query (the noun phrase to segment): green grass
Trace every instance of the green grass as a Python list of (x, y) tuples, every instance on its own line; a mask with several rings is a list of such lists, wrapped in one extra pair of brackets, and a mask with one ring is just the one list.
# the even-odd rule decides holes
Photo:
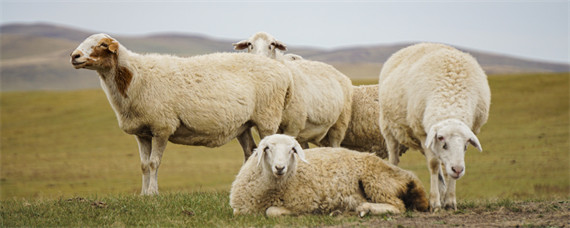
[[(273, 220), (258, 216), (233, 218), (227, 202), (229, 188), (243, 161), (243, 154), (237, 140), (218, 148), (197, 147), (168, 144), (159, 173), (159, 185), (162, 195), (157, 198), (137, 196), (140, 191), (141, 178), (138, 151), (134, 137), (122, 132), (102, 90), (87, 90), (68, 92), (1, 92), (0, 115), (1, 120), (0, 163), (0, 179), (3, 226), (90, 226), (107, 225), (118, 226), (161, 225), (176, 226), (192, 224), (255, 226), (269, 226), (273, 224), (307, 226), (344, 223), (346, 218), (333, 218), (314, 216), (304, 217), (301, 222), (288, 218)], [(569, 74), (529, 74), (525, 75), (495, 75), (489, 77), (492, 94), (490, 119), (478, 136), (484, 149), (483, 154), (470, 147), (466, 156), (466, 175), (457, 182), (457, 196), (464, 207), (479, 205), (470, 201), (495, 200), (509, 207), (508, 202), (499, 199), (521, 200), (568, 199), (570, 195)], [(401, 167), (414, 171), (428, 189), (429, 179), (424, 157), (418, 151), (408, 151), (401, 159)], [(353, 84), (372, 84), (377, 80), (356, 80)], [(89, 204), (99, 201), (107, 204), (104, 209)], [(86, 202), (66, 199), (91, 196)], [(183, 215), (183, 210), (194, 211), (194, 216)], [(141, 210), (148, 214), (129, 214)], [(167, 211), (161, 215), (155, 211)]]
[(13, 199), (3, 200), (0, 208), (0, 227), (21, 227), (25, 226), (40, 227), (134, 227), (149, 226), (186, 227), (262, 227), (273, 226), (296, 227), (307, 227), (337, 225), (370, 227), (371, 226), (388, 226), (385, 221), (396, 223), (428, 218), (433, 222), (415, 223), (416, 226), (435, 224), (444, 224), (455, 216), (469, 216), (468, 224), (478, 224), (477, 220), (482, 216), (499, 212), (504, 213), (516, 214), (516, 219), (534, 214), (542, 216), (555, 214), (559, 217), (563, 217), (568, 205), (568, 201), (558, 201), (554, 202), (537, 200), (529, 201), (513, 201), (509, 199), (495, 200), (481, 200), (471, 201), (459, 200), (458, 211), (444, 211), (434, 214), (427, 212), (407, 211), (401, 215), (387, 214), (376, 216), (357, 217), (355, 213), (344, 214), (335, 217), (319, 215), (287, 216), (278, 218), (269, 218), (261, 214), (233, 216), (232, 211), (228, 204), (229, 196), (228, 191), (207, 191), (209, 192), (175, 193), (165, 193), (158, 196), (140, 196), (121, 194), (113, 196), (77, 196), (68, 198), (23, 200)]
[(63, 226), (130, 226), (145, 226), (194, 227), (230, 227), (273, 226), (277, 225), (290, 226), (307, 226), (330, 225), (361, 220), (354, 216), (339, 217), (321, 216), (305, 216), (301, 219), (294, 217), (268, 218), (260, 214), (234, 217), (229, 206), (229, 193), (213, 191), (209, 192), (181, 193), (168, 193), (153, 197), (148, 197), (128, 195), (121, 195), (110, 197), (78, 197), (29, 201), (25, 200), (3, 200), (1, 213), (3, 220), (1, 226), (6, 227), (35, 226), (46, 227)]

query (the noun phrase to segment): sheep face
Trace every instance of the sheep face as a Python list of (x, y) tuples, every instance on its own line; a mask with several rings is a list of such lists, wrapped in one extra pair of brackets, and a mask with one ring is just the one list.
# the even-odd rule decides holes
[(104, 70), (109, 69), (113, 66), (116, 61), (118, 48), (119, 48), (119, 43), (114, 39), (108, 35), (104, 34), (94, 34), (81, 43), (71, 54), (71, 64), (77, 69), (83, 68), (95, 70)]
[(272, 36), (264, 32), (258, 32), (251, 37), (247, 40), (243, 40), (237, 43), (233, 44), (235, 50), (242, 50), (247, 48), (249, 54), (250, 53), (260, 55), (275, 59), (276, 58), (277, 50), (283, 51), (287, 51), (286, 45), (281, 42), (277, 40)]
[(258, 165), (262, 164), (263, 170), (270, 171), (275, 179), (284, 179), (293, 174), (297, 163), (296, 156), (303, 161), (307, 163), (304, 152), (299, 144), (293, 137), (285, 135), (276, 134), (276, 135), (267, 136), (260, 142), (259, 146), (256, 150), (256, 153), (259, 153), (258, 160)]
[(474, 134), (463, 122), (453, 119), (445, 120), (433, 125), (428, 133), (426, 140), (426, 147), (432, 150), (443, 164), (448, 175), (457, 180), (465, 174), (465, 164), (464, 157), (469, 143), (476, 147), (480, 151), (482, 151), (478, 138)]

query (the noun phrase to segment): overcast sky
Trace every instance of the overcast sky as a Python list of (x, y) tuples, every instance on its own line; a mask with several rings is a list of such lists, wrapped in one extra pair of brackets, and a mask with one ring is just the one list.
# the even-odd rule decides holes
[(45, 22), (69, 26), (95, 32), (103, 32), (115, 35), (142, 35), (166, 32), (201, 34), (216, 38), (242, 40), (259, 31), (265, 31), (291, 46), (306, 46), (330, 49), (350, 46), (425, 41), (440, 42), (462, 47), (532, 59), (569, 63), (569, 1), (369, 1), (203, 1), (66, 1), (51, 1), (1, 0), (1, 23)]

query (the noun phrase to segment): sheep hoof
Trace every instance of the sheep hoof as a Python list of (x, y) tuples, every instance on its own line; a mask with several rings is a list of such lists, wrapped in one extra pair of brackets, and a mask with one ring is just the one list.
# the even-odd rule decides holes
[(362, 218), (366, 216), (367, 215), (367, 211), (360, 211), (359, 213), (359, 217)]
[(334, 217), (341, 215), (343, 213), (339, 210), (334, 210), (336, 211), (332, 211), (329, 215), (329, 216)]
[(431, 213), (438, 213), (440, 211), (440, 207), (435, 207), (437, 208), (431, 207), (430, 208)]
[(444, 208), (447, 210), (454, 209), (452, 210), (457, 211), (457, 208), (456, 203), (449, 203), (447, 204), (446, 204)]

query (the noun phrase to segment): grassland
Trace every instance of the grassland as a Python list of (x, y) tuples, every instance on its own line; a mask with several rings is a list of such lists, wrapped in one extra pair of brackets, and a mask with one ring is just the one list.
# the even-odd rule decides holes
[[(136, 142), (132, 136), (123, 133), (118, 127), (114, 114), (101, 90), (65, 92), (1, 92), (1, 139), (0, 143), (1, 159), (0, 178), (3, 225), (13, 226), (30, 225), (35, 226), (80, 225), (167, 225), (176, 226), (180, 223), (192, 226), (191, 220), (199, 220), (203, 224), (231, 224), (229, 220), (242, 220), (242, 218), (233, 218), (227, 204), (227, 191), (243, 160), (241, 149), (235, 140), (225, 146), (217, 148), (193, 147), (168, 144), (159, 175), (160, 191), (165, 195), (155, 199), (135, 196), (140, 192), (140, 166)], [(469, 202), (484, 200), (496, 201), (502, 199), (518, 201), (537, 200), (568, 200), (570, 196), (569, 74), (528, 74), (524, 75), (494, 75), (489, 77), (492, 94), (490, 119), (479, 135), (484, 151), (480, 153), (472, 148), (466, 154), (467, 173), (458, 183), (457, 192), (460, 203), (469, 209)], [(300, 223), (294, 219), (274, 220), (261, 217), (244, 218), (243, 226), (255, 226), (281, 224), (309, 226), (357, 222), (350, 218), (331, 218), (320, 216), (308, 216)], [(401, 158), (401, 167), (414, 171), (427, 186), (429, 182), (424, 159), (417, 151), (409, 151)], [(50, 216), (55, 213), (63, 213), (72, 216), (71, 220), (40, 223), (41, 218)], [(149, 217), (127, 216), (138, 210), (148, 211)], [(354, 84), (370, 84), (376, 80), (360, 80)], [(81, 223), (84, 216), (97, 218)], [(153, 215), (158, 210), (171, 216)], [(216, 217), (218, 212), (229, 217)], [(133, 205), (122, 203), (127, 201), (134, 201)], [(16, 218), (25, 222), (14, 223)], [(193, 212), (202, 216), (191, 216)]]
[(153, 197), (145, 197), (121, 194), (113, 196), (102, 197), (93, 195), (81, 197), (35, 200), (30, 201), (11, 199), (2, 201), (0, 227), (21, 227), (25, 226), (40, 227), (131, 227), (154, 226), (181, 227), (271, 227), (275, 226), (288, 227), (342, 226), (347, 227), (444, 227), (464, 225), (478, 227), (514, 226), (535, 227), (557, 227), (568, 226), (570, 201), (513, 201), (508, 199), (496, 200), (461, 201), (458, 206), (458, 211), (442, 211), (436, 214), (409, 211), (399, 215), (386, 214), (381, 216), (368, 216), (360, 219), (354, 212), (334, 217), (318, 215), (310, 215), (275, 218), (269, 218), (262, 215), (233, 216), (228, 203), (229, 199), (228, 191), (218, 192), (166, 193)]

